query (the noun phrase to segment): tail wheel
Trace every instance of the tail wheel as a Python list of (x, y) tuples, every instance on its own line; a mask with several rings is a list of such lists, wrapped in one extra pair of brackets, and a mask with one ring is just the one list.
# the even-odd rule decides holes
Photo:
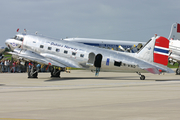
[(140, 79), (143, 80), (145, 80), (145, 76), (143, 75), (141, 75)]

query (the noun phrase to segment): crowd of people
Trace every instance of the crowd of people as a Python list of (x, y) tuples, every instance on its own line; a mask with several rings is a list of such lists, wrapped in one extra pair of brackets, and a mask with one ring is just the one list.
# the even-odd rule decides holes
[(19, 60), (15, 61), (11, 61), (7, 59), (5, 60), (0, 60), (0, 73), (15, 73), (28, 72), (29, 69), (33, 66), (37, 68), (37, 70), (38, 68), (40, 72), (49, 72), (49, 68), (45, 67), (47, 66), (42, 66), (39, 64), (33, 65), (33, 63), (31, 62), (26, 62), (22, 64), (21, 63)]

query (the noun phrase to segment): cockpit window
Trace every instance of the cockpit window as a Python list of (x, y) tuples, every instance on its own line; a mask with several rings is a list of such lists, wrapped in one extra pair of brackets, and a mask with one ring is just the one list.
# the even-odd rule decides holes
[(16, 36), (12, 39), (16, 39), (18, 37)]
[(17, 36), (16, 35), (13, 39), (21, 41), (23, 41), (23, 37)]
[(23, 41), (23, 38), (20, 38), (20, 41)]

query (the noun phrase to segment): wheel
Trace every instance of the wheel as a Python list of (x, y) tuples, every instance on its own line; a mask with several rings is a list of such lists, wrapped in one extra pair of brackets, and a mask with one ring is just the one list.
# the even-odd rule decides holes
[(145, 80), (145, 76), (143, 75), (141, 75), (140, 79), (143, 80)]
[(180, 75), (180, 71), (177, 67), (176, 71), (176, 75)]
[[(38, 72), (35, 72), (36, 71), (36, 69), (33, 69), (33, 72), (34, 74), (31, 73), (31, 70), (28, 71), (28, 78), (37, 78), (38, 75)], [(35, 72), (35, 73), (34, 72)]]
[[(60, 72), (57, 68), (55, 71), (53, 67), (51, 70), (51, 77), (60, 77)], [(58, 71), (58, 72), (57, 73), (57, 71)]]

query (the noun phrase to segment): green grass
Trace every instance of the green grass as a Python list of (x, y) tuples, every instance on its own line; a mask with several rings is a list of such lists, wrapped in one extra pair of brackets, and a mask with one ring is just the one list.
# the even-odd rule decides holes
[(173, 65), (172, 66), (169, 62), (167, 66), (167, 67), (172, 68), (177, 68), (178, 67), (178, 63), (176, 63)]
[(71, 68), (68, 70), (83, 70), (85, 69), (79, 68)]

